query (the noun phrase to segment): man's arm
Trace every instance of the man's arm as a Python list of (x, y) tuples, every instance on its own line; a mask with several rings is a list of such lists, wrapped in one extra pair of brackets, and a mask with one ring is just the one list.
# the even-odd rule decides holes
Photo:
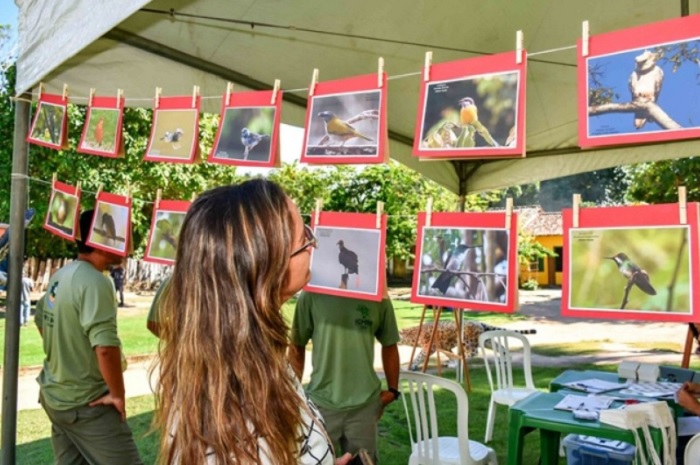
[(287, 355), (288, 361), (300, 381), (301, 381), (303, 374), (305, 363), (305, 358), (306, 352), (305, 347), (296, 345), (290, 344), (287, 351)]
[(117, 346), (96, 346), (95, 351), (98, 362), (100, 372), (108, 387), (109, 393), (93, 402), (89, 406), (104, 405), (113, 405), (121, 415), (123, 422), (126, 418), (125, 399), (125, 391), (121, 363), (121, 349)]
[[(388, 388), (394, 389), (398, 389), (400, 365), (400, 358), (397, 344), (393, 344), (391, 345), (382, 347), (382, 363)], [(396, 400), (395, 394), (389, 390), (385, 390), (380, 392), (380, 397), (382, 405), (382, 411), (380, 411), (379, 418), (380, 418), (383, 412), (383, 408), (395, 400)]]

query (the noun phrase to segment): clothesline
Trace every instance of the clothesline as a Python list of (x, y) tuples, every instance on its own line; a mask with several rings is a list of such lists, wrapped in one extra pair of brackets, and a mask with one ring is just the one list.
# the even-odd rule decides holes
[[(541, 55), (574, 49), (575, 49), (577, 45), (571, 45), (531, 53), (527, 53), (528, 57)], [(423, 71), (416, 71), (418, 72), (413, 72), (390, 76), (387, 77), (388, 80), (394, 80), (421, 75)], [(144, 101), (152, 101), (155, 97), (125, 97), (125, 101), (131, 102)], [(309, 87), (304, 88), (288, 89), (289, 90), (279, 89), (283, 92), (290, 93), (308, 92)], [(70, 95), (70, 101), (89, 101), (89, 97)], [(220, 95), (203, 96), (199, 97), (204, 100), (215, 99), (220, 99), (224, 98), (224, 94), (218, 94)], [(14, 96), (12, 100), (21, 101), (29, 101), (18, 96)], [(30, 95), (34, 98), (38, 98), (40, 93), (31, 91)]]

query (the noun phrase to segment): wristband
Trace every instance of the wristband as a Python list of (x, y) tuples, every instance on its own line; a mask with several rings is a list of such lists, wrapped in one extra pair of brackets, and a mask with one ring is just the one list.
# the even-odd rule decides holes
[(394, 400), (398, 400), (400, 398), (401, 394), (402, 393), (398, 390), (394, 388), (389, 387), (388, 390), (390, 392), (394, 395)]

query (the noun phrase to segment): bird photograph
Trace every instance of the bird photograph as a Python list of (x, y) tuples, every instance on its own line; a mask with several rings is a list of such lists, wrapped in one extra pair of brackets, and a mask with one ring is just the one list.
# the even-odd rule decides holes
[(54, 145), (59, 147), (63, 141), (63, 124), (65, 116), (65, 107), (63, 106), (41, 101), (38, 107), (30, 133), (29, 139)]
[(87, 241), (122, 253), (126, 251), (126, 239), (128, 235), (128, 215), (129, 211), (128, 207), (98, 200), (95, 210), (96, 212), (93, 222), (91, 233)]
[(146, 156), (156, 158), (164, 158), (186, 160), (193, 158), (197, 148), (199, 130), (198, 125), (198, 114), (196, 109), (179, 109), (175, 110), (163, 109), (157, 109), (154, 113), (154, 120), (149, 145)]
[(586, 60), (588, 112), (587, 133), (589, 137), (632, 135), (700, 127), (700, 82), (698, 78), (697, 51), (700, 47), (700, 40), (693, 39), (688, 41), (655, 45), (596, 56), (591, 56)]
[(212, 151), (214, 158), (225, 159), (234, 159), (265, 163), (269, 162), (272, 156), (272, 138), (274, 129), (275, 113), (275, 107), (230, 107), (225, 110), (219, 129), (219, 134)]
[(118, 109), (97, 108), (90, 108), (88, 114), (82, 138), (79, 149), (102, 152), (109, 154), (114, 154), (117, 150), (117, 137), (120, 112)]
[(417, 295), (424, 297), (433, 297), (465, 302), (484, 302), (500, 304), (506, 304), (505, 300), (508, 288), (508, 256), (509, 234), (508, 230), (460, 228), (446, 228), (428, 227), (422, 229), (420, 255), (420, 265)]
[(177, 242), (186, 213), (178, 211), (174, 211), (158, 210), (151, 230), (149, 247), (147, 252), (149, 257), (170, 260), (174, 260), (176, 255), (177, 247)]
[(569, 307), (575, 309), (608, 310), (633, 310), (647, 312), (689, 312), (693, 284), (690, 277), (689, 233), (687, 227), (641, 227), (632, 228), (590, 229), (575, 229), (571, 233), (569, 285), (570, 292)]
[(320, 155), (362, 155), (367, 156), (376, 155), (378, 148), (381, 92), (377, 90), (329, 95), (318, 95), (313, 97), (311, 108), (309, 112), (305, 151), (307, 156)]
[(516, 126), (517, 120), (517, 111), (518, 72), (506, 72), (504, 73), (431, 83), (427, 85), (420, 132), (421, 136), (420, 150), (458, 150), (506, 146), (509, 142), (509, 136)]
[(73, 237), (75, 229), (75, 222), (78, 204), (78, 198), (74, 195), (54, 189), (49, 205), (47, 216), (46, 225), (51, 229), (57, 230), (66, 236)]
[(379, 230), (360, 229), (339, 227), (316, 226), (315, 231), (318, 242), (318, 247), (312, 251), (311, 266), (311, 278), (310, 285), (322, 289), (340, 289), (361, 294), (377, 295), (380, 284), (380, 276), (379, 264), (381, 237)]

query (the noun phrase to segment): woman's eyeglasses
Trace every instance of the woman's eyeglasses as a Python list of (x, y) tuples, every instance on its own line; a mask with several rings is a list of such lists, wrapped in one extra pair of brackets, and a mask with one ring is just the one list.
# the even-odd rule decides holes
[(308, 225), (304, 225), (304, 231), (306, 242), (299, 248), (295, 250), (290, 254), (290, 258), (295, 256), (301, 253), (310, 247), (316, 248), (318, 243), (317, 239), (312, 229)]

